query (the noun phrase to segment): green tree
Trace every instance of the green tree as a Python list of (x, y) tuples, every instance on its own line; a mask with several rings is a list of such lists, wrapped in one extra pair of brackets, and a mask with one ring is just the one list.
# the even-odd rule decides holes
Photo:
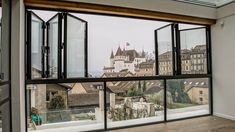
[(174, 102), (181, 103), (191, 103), (190, 98), (189, 98), (187, 93), (182, 90), (184, 89), (181, 89), (185, 86), (184, 85), (182, 80), (170, 80), (168, 81), (167, 82), (167, 88), (168, 90), (171, 94)]
[(59, 95), (55, 95), (55, 97), (51, 100), (49, 105), (49, 109), (64, 109), (65, 107), (65, 105), (63, 97)]
[(141, 95), (142, 94), (141, 81), (138, 81), (138, 90), (137, 88), (138, 95)]
[(130, 97), (133, 96), (137, 96), (138, 94), (137, 90), (135, 85), (132, 85), (128, 90), (126, 96)]
[(147, 88), (145, 79), (143, 82), (143, 86), (142, 91), (145, 92)]

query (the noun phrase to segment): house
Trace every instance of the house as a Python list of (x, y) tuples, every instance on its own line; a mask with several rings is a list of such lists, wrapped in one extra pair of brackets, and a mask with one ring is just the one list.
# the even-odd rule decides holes
[(141, 64), (137, 65), (135, 70), (136, 76), (151, 76), (155, 75), (155, 64), (154, 60), (148, 60), (150, 61), (139, 63)]
[(209, 96), (208, 86), (202, 85), (204, 86), (192, 86), (189, 90), (188, 88), (187, 93), (192, 103), (199, 104), (208, 104), (209, 102), (209, 98), (208, 94)]

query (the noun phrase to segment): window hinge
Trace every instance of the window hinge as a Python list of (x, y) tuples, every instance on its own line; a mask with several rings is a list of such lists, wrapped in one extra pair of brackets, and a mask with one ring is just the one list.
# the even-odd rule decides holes
[(59, 15), (61, 16), (61, 19), (64, 19), (64, 13), (60, 13)]
[(49, 53), (50, 47), (48, 46), (42, 46), (42, 51), (45, 55), (45, 53)]
[(47, 25), (45, 24), (47, 23), (43, 22), (42, 27), (42, 29), (45, 29)]
[(0, 80), (4, 80), (4, 73), (0, 73)]
[(46, 25), (47, 29), (50, 29), (50, 23), (48, 22), (46, 22)]
[(50, 77), (49, 76), (49, 71), (47, 70), (46, 69), (45, 74), (46, 78)]
[(65, 72), (62, 72), (62, 78), (65, 78)]
[(61, 49), (64, 49), (65, 44), (64, 41), (61, 45)]

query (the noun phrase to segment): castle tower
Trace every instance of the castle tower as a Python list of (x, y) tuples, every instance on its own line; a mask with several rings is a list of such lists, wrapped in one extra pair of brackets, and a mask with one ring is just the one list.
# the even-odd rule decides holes
[(110, 66), (113, 67), (114, 65), (114, 56), (113, 49), (110, 56)]
[(145, 58), (145, 53), (143, 48), (142, 50), (141, 57), (144, 58)]
[(121, 46), (119, 46), (116, 52), (115, 57), (118, 56), (122, 56), (122, 49), (119, 47)]

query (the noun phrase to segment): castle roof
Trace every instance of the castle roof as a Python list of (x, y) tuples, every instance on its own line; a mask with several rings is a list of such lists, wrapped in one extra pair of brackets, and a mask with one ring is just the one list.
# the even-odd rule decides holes
[(114, 54), (112, 50), (110, 58), (112, 58), (110, 59), (114, 58)]
[[(124, 47), (123, 51), (120, 47), (121, 46), (119, 46), (116, 52), (115, 56), (128, 56), (129, 57), (129, 61), (132, 61), (136, 58), (144, 58), (145, 57), (145, 53), (143, 49), (142, 53), (138, 53), (135, 49), (130, 50), (126, 50)], [(113, 52), (111, 52), (111, 54), (110, 58), (114, 57), (113, 54)]]
[(129, 55), (129, 60), (131, 61), (135, 61), (133, 60), (138, 57), (138, 58), (141, 57), (137, 51), (135, 50), (126, 50), (125, 53), (128, 57)]
[(120, 46), (119, 46), (116, 52), (115, 56), (122, 56), (123, 54), (122, 50), (121, 50)]

